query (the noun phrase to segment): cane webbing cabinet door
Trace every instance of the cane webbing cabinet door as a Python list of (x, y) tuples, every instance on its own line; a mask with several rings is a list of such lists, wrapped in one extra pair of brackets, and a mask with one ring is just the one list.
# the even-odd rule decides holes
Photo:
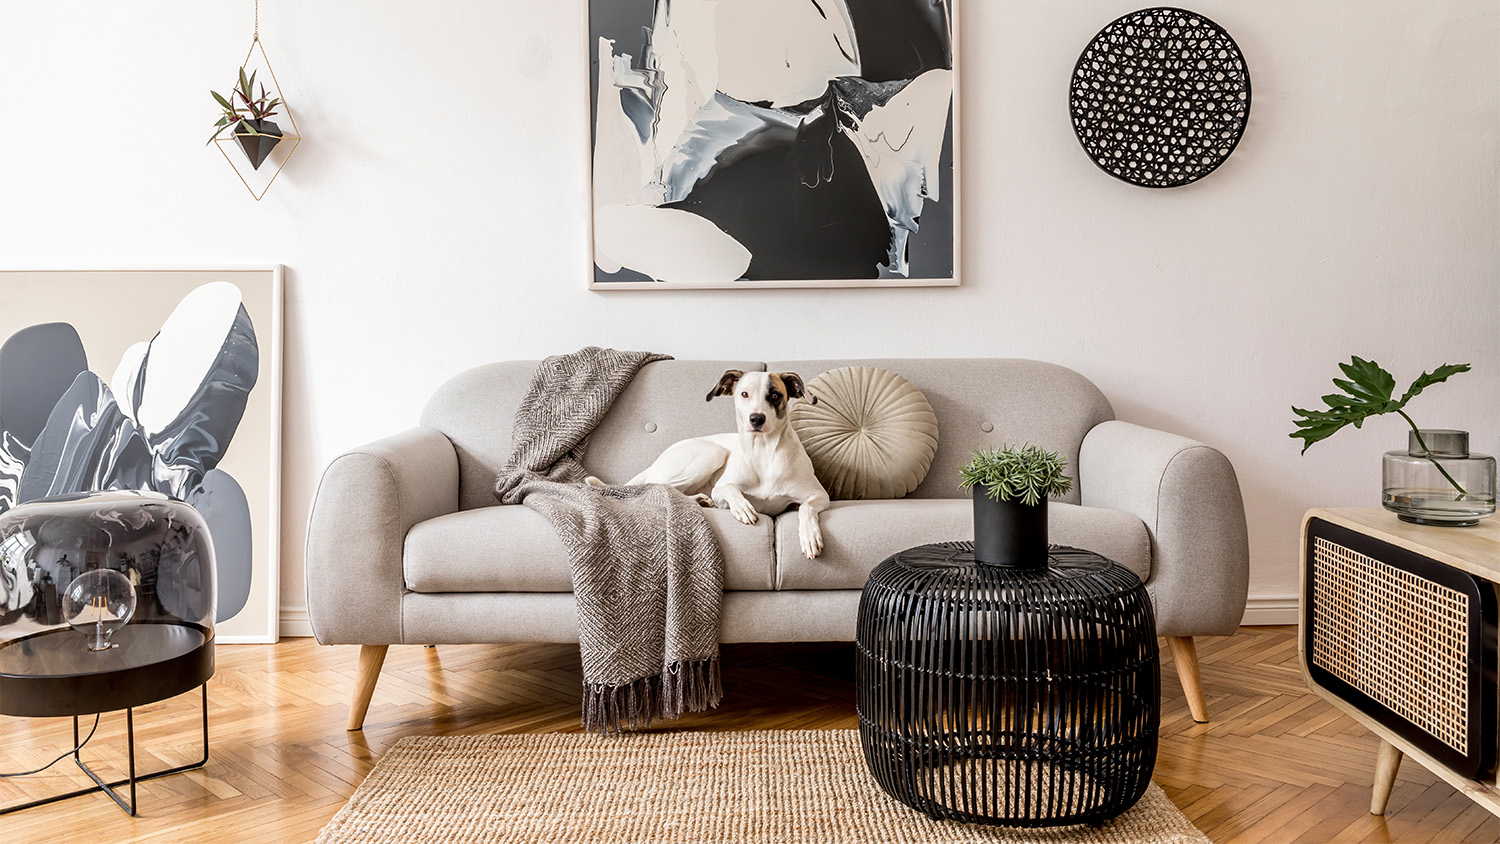
[(1371, 811), (1382, 813), (1401, 758), (1407, 755), (1500, 815), (1495, 763), (1500, 743), (1500, 715), (1497, 711), (1497, 605), (1500, 601), (1500, 521), (1485, 518), (1478, 527), (1456, 528), (1408, 524), (1381, 508), (1308, 511), (1302, 526), (1299, 650), (1308, 685), (1379, 736), (1383, 743)]

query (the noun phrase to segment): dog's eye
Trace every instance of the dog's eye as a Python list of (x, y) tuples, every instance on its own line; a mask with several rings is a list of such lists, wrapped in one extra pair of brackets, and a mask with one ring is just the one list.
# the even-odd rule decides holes
[(742, 391), (740, 395), (740, 397), (744, 398), (748, 398), (748, 392), (746, 391)]
[(775, 391), (769, 393), (767, 397), (769, 401), (773, 404), (778, 403), (781, 399), (781, 395), (777, 392), (773, 392)]

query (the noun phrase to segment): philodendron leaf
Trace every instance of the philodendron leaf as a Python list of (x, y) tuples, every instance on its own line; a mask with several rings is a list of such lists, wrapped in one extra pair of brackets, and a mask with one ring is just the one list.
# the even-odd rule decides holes
[(1471, 370), (1471, 365), (1466, 363), (1457, 365), (1443, 364), (1430, 373), (1425, 372), (1413, 382), (1401, 399), (1401, 405), (1405, 405), (1409, 400), (1422, 392), (1427, 387), (1444, 381), (1450, 376)]
[(1389, 401), (1396, 382), (1392, 375), (1374, 362), (1365, 360), (1353, 355), (1349, 364), (1340, 364), (1340, 369), (1352, 382), (1345, 382), (1335, 379), (1334, 384), (1352, 395), (1382, 403)]
[(1304, 443), (1302, 450), (1303, 454), (1311, 444), (1325, 439), (1349, 424), (1359, 427), (1364, 417), (1304, 410), (1293, 407), (1294, 413), (1302, 414), (1304, 418), (1294, 419), (1300, 430), (1290, 433), (1290, 437), (1303, 439)]
[(1298, 429), (1288, 436), (1304, 440), (1302, 451), (1349, 425), (1359, 428), (1367, 417), (1401, 410), (1409, 400), (1417, 395), (1426, 387), (1445, 380), (1451, 375), (1470, 370), (1469, 364), (1454, 365), (1444, 364), (1430, 373), (1423, 373), (1399, 400), (1392, 399), (1395, 383), (1393, 376), (1374, 362), (1352, 356), (1350, 363), (1338, 365), (1348, 379), (1333, 379), (1333, 383), (1345, 393), (1325, 395), (1321, 399), (1329, 409), (1317, 411), (1301, 409), (1293, 406), (1294, 422)]

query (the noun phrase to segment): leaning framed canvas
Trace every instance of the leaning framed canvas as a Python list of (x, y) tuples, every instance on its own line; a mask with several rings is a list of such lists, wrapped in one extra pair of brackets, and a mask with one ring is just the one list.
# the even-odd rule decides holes
[(956, 0), (588, 0), (589, 51), (591, 58), (591, 289), (708, 288), (957, 285), (959, 257), (958, 54)]
[(278, 634), (279, 594), (282, 267), (269, 268), (0, 271), (0, 512), (37, 498), (100, 489), (150, 489), (188, 502), (202, 514), (212, 534), (217, 568), (216, 642), (225, 643), (275, 643)]

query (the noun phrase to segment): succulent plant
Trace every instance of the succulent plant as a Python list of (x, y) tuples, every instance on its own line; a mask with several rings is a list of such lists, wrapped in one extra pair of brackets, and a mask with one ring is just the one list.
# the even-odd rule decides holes
[(1055, 451), (1049, 452), (1038, 446), (1027, 444), (1020, 447), (989, 448), (973, 452), (970, 463), (960, 469), (961, 488), (968, 489), (980, 484), (990, 499), (997, 501), (1019, 500), (1027, 506), (1039, 504), (1044, 498), (1064, 495), (1072, 489), (1073, 480), (1063, 474), (1068, 462)]

